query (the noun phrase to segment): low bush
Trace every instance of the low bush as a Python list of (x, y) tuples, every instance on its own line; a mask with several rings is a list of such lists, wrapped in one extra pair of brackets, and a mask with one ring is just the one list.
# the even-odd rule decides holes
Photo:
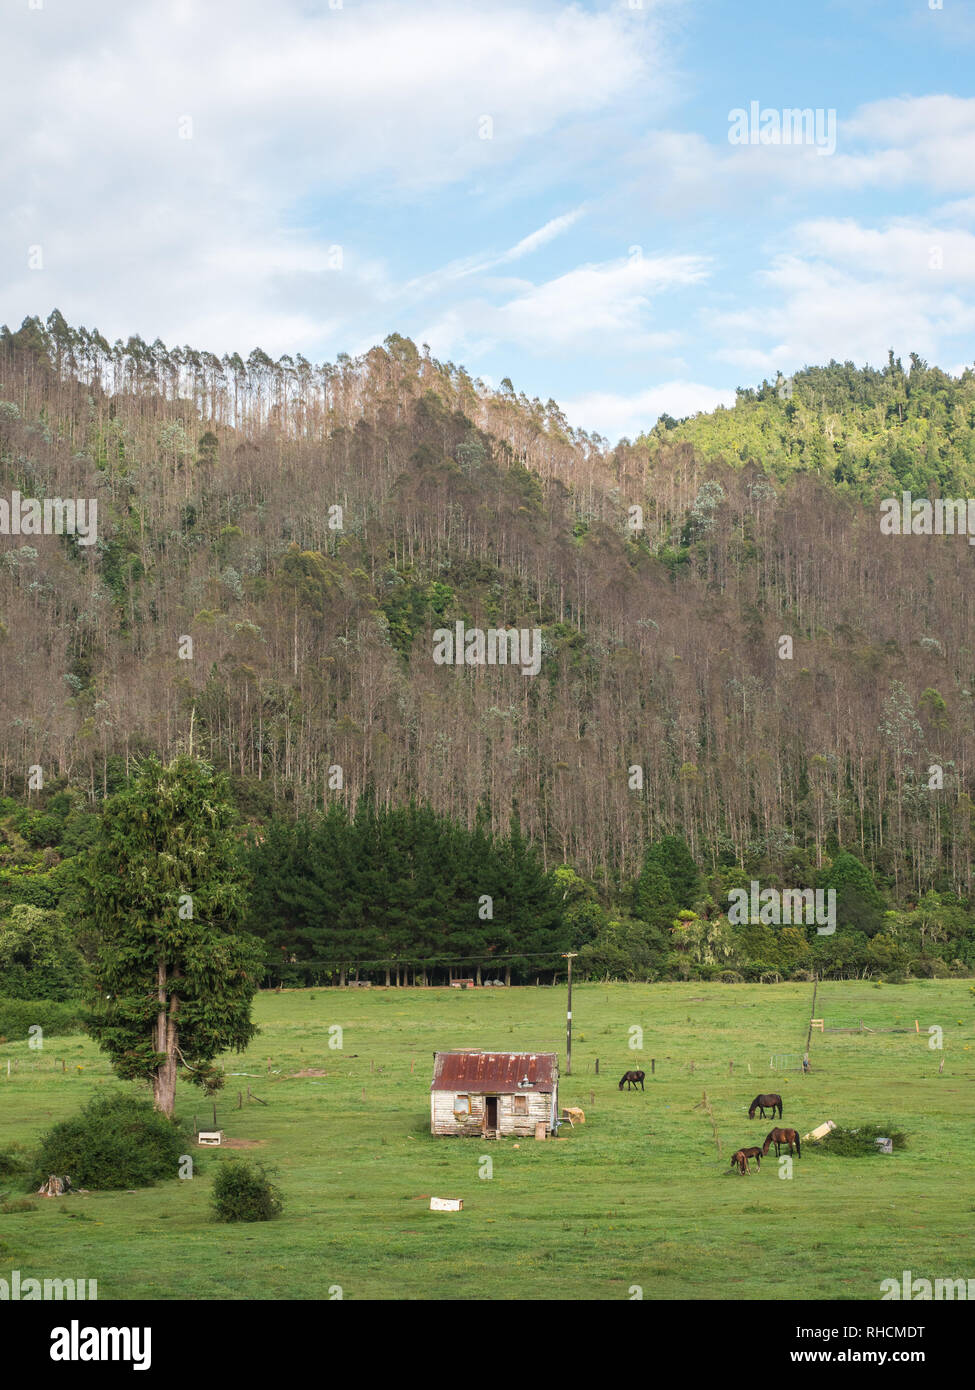
[(33, 1164), (33, 1187), (38, 1187), (49, 1175), (70, 1176), (73, 1187), (108, 1190), (151, 1186), (160, 1180), (177, 1177), (180, 1157), (192, 1150), (193, 1138), (182, 1125), (156, 1111), (150, 1102), (123, 1091), (94, 1098), (78, 1115), (53, 1127), (42, 1140)]
[(279, 1190), (271, 1181), (268, 1170), (262, 1165), (241, 1161), (231, 1161), (222, 1165), (215, 1178), (212, 1197), (212, 1203), (217, 1221), (262, 1221), (272, 1219), (284, 1209)]
[(835, 1128), (818, 1143), (818, 1147), (825, 1153), (835, 1156), (848, 1157), (858, 1157), (881, 1153), (876, 1141), (880, 1137), (891, 1139), (894, 1151), (906, 1148), (906, 1134), (888, 1125), (867, 1125), (856, 1128)]
[(6, 1150), (0, 1150), (0, 1181), (11, 1177), (18, 1178), (26, 1174), (31, 1165), (28, 1155), (16, 1148)]
[(70, 1000), (58, 1001), (46, 999), (30, 1000), (16, 999), (0, 996), (0, 1040), (13, 1041), (26, 1039), (32, 1026), (39, 1025), (47, 1038), (83, 1032), (83, 1019), (86, 1007), (82, 1000)]

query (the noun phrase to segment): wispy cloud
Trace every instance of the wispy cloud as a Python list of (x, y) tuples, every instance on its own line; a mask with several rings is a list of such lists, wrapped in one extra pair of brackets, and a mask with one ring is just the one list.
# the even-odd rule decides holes
[(673, 346), (681, 335), (673, 329), (650, 328), (655, 297), (703, 281), (709, 273), (707, 258), (691, 255), (644, 256), (636, 247), (632, 255), (604, 263), (586, 264), (538, 284), (525, 283), (514, 295), (498, 305), (481, 298), (453, 306), (427, 329), (423, 337), (437, 351), (452, 352), (478, 341), (483, 347), (500, 343), (516, 345), (532, 353), (569, 354), (584, 351), (594, 358), (607, 351), (665, 349)]

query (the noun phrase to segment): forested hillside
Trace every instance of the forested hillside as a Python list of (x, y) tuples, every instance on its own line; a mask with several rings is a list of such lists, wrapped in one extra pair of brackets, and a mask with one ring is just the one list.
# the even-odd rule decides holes
[(665, 415), (641, 441), (655, 458), (677, 442), (689, 442), (700, 457), (740, 463), (758, 460), (765, 471), (783, 483), (795, 472), (811, 472), (835, 484), (839, 491), (870, 500), (908, 490), (917, 495), (968, 496), (975, 494), (975, 372), (968, 370), (958, 381), (912, 354), (909, 371), (891, 354), (883, 371), (832, 362), (824, 367), (807, 368), (791, 377), (763, 383), (757, 390), (739, 387), (735, 406), (679, 422)]
[[(98, 542), (84, 548), (67, 536), (0, 537), (1, 792), (22, 803), (30, 766), (44, 769), (45, 792), (30, 794), (36, 812), (65, 790), (91, 808), (123, 783), (138, 755), (191, 749), (230, 774), (243, 813), (255, 824), (328, 809), (351, 819), (364, 801), (385, 812), (414, 802), (466, 832), (508, 837), (513, 812), (543, 871), (571, 865), (576, 897), (607, 911), (627, 909), (649, 845), (683, 836), (713, 893), (742, 875), (800, 886), (820, 881), (844, 850), (868, 866), (887, 909), (910, 914), (921, 899), (964, 914), (975, 846), (973, 551), (964, 536), (881, 536), (877, 503), (887, 495), (975, 496), (975, 373), (956, 380), (916, 359), (878, 372), (835, 363), (739, 393), (736, 407), (679, 423), (665, 417), (640, 440), (617, 444), (571, 429), (556, 405), (487, 386), (395, 334), (362, 358), (315, 366), (303, 358), (227, 357), (135, 339), (113, 345), (55, 314), (0, 333), (0, 446), (4, 496), (98, 498)], [(542, 629), (542, 668), (435, 665), (432, 633), (461, 621), (469, 627)], [(939, 933), (945, 959), (968, 961), (970, 918)]]

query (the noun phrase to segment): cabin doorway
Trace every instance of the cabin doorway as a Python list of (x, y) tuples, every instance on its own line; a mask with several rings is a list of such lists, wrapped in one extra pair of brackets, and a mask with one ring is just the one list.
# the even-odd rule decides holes
[(484, 1131), (486, 1133), (498, 1130), (498, 1096), (485, 1096)]

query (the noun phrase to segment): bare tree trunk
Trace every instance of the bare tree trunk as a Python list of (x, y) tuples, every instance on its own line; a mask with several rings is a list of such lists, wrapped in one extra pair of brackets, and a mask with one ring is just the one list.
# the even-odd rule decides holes
[(164, 1056), (164, 1060), (156, 1069), (153, 1079), (154, 1106), (162, 1113), (172, 1117), (174, 1111), (177, 1068), (176, 1050), (178, 1045), (178, 1036), (175, 1019), (178, 1002), (174, 995), (167, 1009), (167, 979), (165, 961), (161, 958), (157, 963), (157, 999), (160, 1006), (157, 1015), (156, 1040), (156, 1051)]

